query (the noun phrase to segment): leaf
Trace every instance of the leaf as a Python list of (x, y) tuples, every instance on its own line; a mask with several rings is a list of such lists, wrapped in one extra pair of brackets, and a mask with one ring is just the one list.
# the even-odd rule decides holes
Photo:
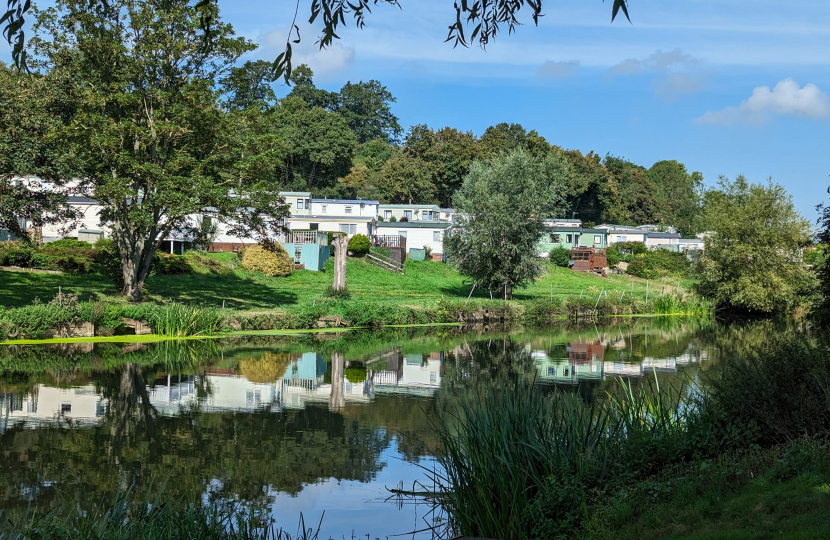
[(631, 22), (627, 7), (627, 0), (614, 0), (612, 11), (612, 23), (616, 18), (621, 8), (627, 20)]

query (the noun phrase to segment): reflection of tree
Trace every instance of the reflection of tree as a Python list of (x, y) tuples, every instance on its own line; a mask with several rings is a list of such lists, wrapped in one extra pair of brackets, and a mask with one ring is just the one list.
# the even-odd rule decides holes
[[(121, 466), (122, 450), (126, 447), (133, 447), (139, 441), (155, 441), (158, 417), (158, 413), (150, 401), (145, 380), (140, 367), (135, 364), (126, 364), (120, 367), (120, 377), (118, 372), (113, 373), (102, 386), (102, 395), (108, 402), (104, 423), (109, 427), (108, 453), (116, 467)], [(156, 451), (160, 450), (157, 444), (150, 444), (151, 448)], [(132, 485), (134, 478), (128, 478), (126, 485)]]
[(344, 375), (345, 363), (344, 356), (341, 352), (332, 354), (331, 373), (331, 391), (329, 403), (329, 409), (333, 411), (340, 411), (345, 405), (344, 385), (345, 381)]
[[(306, 484), (326, 479), (370, 481), (384, 465), (378, 458), (390, 439), (384, 431), (364, 427), (358, 422), (318, 407), (278, 414), (266, 411), (253, 413), (188, 413), (175, 417), (153, 416), (139, 401), (138, 396), (113, 396), (127, 398), (108, 411), (103, 425), (83, 429), (45, 428), (28, 429), (16, 428), (0, 435), (0, 507), (24, 509), (28, 503), (20, 497), (21, 493), (31, 494), (34, 506), (43, 509), (60, 499), (91, 504), (113, 496), (126, 480), (135, 482), (135, 496), (144, 497), (151, 483), (156, 486), (166, 482), (165, 495), (189, 501), (198, 500), (212, 484), (211, 497), (218, 499), (233, 498), (261, 507), (272, 502), (269, 490), (298, 494)], [(125, 389), (135, 385), (137, 373), (127, 370)]]

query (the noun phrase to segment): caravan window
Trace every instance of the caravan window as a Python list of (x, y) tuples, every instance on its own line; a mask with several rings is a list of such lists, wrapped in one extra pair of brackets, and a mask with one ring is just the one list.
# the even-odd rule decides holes
[(304, 199), (297, 199), (297, 209), (300, 210), (304, 209)]

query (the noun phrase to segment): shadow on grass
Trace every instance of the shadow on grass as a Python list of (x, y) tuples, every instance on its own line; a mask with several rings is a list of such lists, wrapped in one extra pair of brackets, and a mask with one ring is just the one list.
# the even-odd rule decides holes
[(16, 272), (0, 271), (0, 305), (8, 307), (17, 307), (31, 305), (36, 298), (43, 302), (47, 302), (56, 296), (60, 290), (65, 293), (77, 295), (81, 300), (89, 300), (91, 296), (96, 297), (100, 294), (111, 295), (119, 294), (110, 280), (101, 275), (91, 274), (80, 275), (72, 274), (45, 274), (25, 272)]
[[(298, 295), (288, 289), (289, 284), (260, 282), (249, 277), (231, 273), (202, 275), (176, 275), (150, 276), (145, 284), (149, 295), (169, 300), (221, 307), (223, 299), (228, 309), (269, 309), (297, 304)], [(59, 288), (63, 293), (77, 295), (80, 300), (96, 300), (104, 296), (119, 297), (120, 293), (106, 277), (96, 274), (39, 274), (24, 272), (10, 272), (0, 271), (0, 306), (15, 307), (31, 305), (36, 298), (43, 302), (48, 302), (57, 295)]]
[(224, 300), (226, 308), (243, 310), (268, 309), (298, 304), (298, 295), (287, 289), (291, 284), (278, 282), (284, 278), (275, 278), (268, 283), (234, 273), (219, 274), (175, 275), (151, 276), (147, 281), (147, 288), (150, 294), (167, 300), (215, 306), (221, 306)]

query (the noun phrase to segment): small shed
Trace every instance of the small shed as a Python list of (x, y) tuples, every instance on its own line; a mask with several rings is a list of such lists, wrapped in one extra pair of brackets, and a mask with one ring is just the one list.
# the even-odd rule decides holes
[(605, 249), (585, 248), (575, 248), (571, 250), (571, 268), (576, 271), (591, 272), (601, 271), (607, 267), (607, 261)]

